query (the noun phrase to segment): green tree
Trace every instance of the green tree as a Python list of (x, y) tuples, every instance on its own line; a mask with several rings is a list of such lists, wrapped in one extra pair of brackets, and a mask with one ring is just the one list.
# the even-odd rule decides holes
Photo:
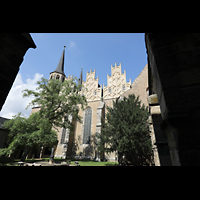
[(3, 154), (10, 155), (20, 148), (23, 148), (24, 150), (21, 160), (25, 159), (31, 149), (35, 147), (51, 147), (57, 143), (57, 136), (56, 132), (52, 130), (52, 127), (62, 127), (66, 128), (73, 129), (72, 121), (70, 121), (68, 117), (71, 116), (80, 122), (82, 121), (81, 116), (78, 115), (79, 110), (78, 103), (82, 109), (88, 104), (85, 97), (79, 94), (80, 88), (81, 86), (76, 83), (76, 79), (66, 80), (63, 82), (59, 80), (52, 79), (49, 81), (43, 78), (37, 82), (38, 86), (35, 91), (27, 89), (23, 91), (23, 97), (33, 96), (34, 98), (27, 107), (32, 106), (40, 106), (40, 110), (36, 113), (34, 113), (27, 119), (21, 115), (21, 113), (15, 116), (4, 124), (4, 127), (8, 129), (9, 133), (7, 145), (7, 148), (3, 149), (0, 154), (3, 155)]
[(32, 114), (29, 118), (25, 118), (21, 113), (18, 113), (15, 117), (14, 115), (12, 120), (7, 120), (3, 125), (9, 132), (7, 142), (7, 148), (4, 148), (1, 152), (1, 154), (7, 155), (11, 155), (15, 152), (20, 149), (24, 149), (21, 159), (22, 160), (24, 161), (27, 155), (32, 148), (36, 147), (40, 147), (41, 145), (52, 146), (56, 144), (57, 142), (57, 136), (55, 131), (51, 130), (48, 132), (46, 131), (50, 125), (47, 120), (39, 119), (39, 114), (37, 113)]
[[(76, 84), (76, 78), (68, 80), (62, 81), (54, 79), (49, 80), (42, 78), (42, 80), (37, 82), (40, 86), (35, 91), (27, 89), (23, 91), (23, 97), (33, 96), (34, 100), (28, 105), (33, 107), (38, 105), (42, 108), (39, 111), (40, 118), (48, 120), (51, 125), (55, 127), (73, 128), (73, 124), (69, 119), (69, 115), (75, 118), (80, 122), (82, 122), (81, 118), (78, 114), (79, 110), (78, 104), (80, 105), (82, 110), (88, 104), (85, 97), (79, 94), (80, 89), (81, 85)], [(53, 127), (49, 127), (49, 130)]]
[(149, 115), (147, 107), (143, 105), (141, 107), (141, 102), (138, 96), (136, 99), (135, 95), (129, 95), (128, 99), (125, 97), (122, 99), (118, 99), (115, 101), (113, 101), (113, 107), (107, 107), (108, 112), (106, 115), (106, 122), (103, 122), (102, 128), (102, 132), (97, 136), (99, 139), (99, 143), (98, 147), (100, 151), (109, 152), (118, 152), (118, 160), (121, 165), (133, 165), (137, 166), (150, 165), (152, 158), (152, 145), (149, 133), (148, 125), (147, 120)]

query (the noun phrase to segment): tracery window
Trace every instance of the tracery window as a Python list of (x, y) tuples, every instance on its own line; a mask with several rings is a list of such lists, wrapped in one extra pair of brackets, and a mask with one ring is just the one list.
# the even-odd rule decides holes
[(63, 128), (61, 138), (60, 144), (64, 144), (65, 139), (66, 135), (66, 130), (67, 129)]
[(85, 116), (84, 129), (83, 140), (83, 144), (88, 144), (90, 142), (91, 130), (91, 126), (92, 114), (92, 110), (91, 108), (87, 108), (85, 112)]

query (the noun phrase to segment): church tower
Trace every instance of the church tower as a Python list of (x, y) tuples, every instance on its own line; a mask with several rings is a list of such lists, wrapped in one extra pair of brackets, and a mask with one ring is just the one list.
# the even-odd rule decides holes
[(64, 46), (64, 49), (59, 62), (55, 71), (51, 72), (50, 75), (49, 80), (52, 79), (58, 79), (62, 81), (63, 82), (65, 80), (66, 76), (64, 72), (64, 61), (65, 47), (67, 46)]

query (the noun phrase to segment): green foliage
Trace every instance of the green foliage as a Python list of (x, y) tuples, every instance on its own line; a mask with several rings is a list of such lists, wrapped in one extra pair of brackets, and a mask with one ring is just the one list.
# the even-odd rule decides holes
[(15, 152), (17, 149), (22, 148), (26, 150), (27, 150), (37, 145), (38, 146), (44, 145), (49, 146), (55, 145), (57, 142), (57, 136), (56, 132), (50, 129), (51, 126), (47, 120), (40, 119), (39, 113), (35, 113), (33, 114), (28, 118), (22, 117), (24, 116), (20, 113), (19, 113), (10, 120), (7, 121), (2, 125), (9, 131), (7, 143), (7, 148), (3, 149), (0, 154), (3, 155), (9, 155)]
[(52, 79), (49, 81), (43, 78), (36, 83), (39, 85), (36, 91), (30, 90), (27, 89), (23, 91), (23, 97), (33, 96), (34, 100), (28, 105), (33, 107), (38, 105), (42, 108), (36, 113), (34, 113), (27, 118), (26, 118), (20, 113), (4, 123), (4, 127), (9, 130), (9, 133), (7, 143), (7, 148), (0, 150), (0, 156), (5, 155), (9, 155), (13, 154), (16, 150), (20, 149), (24, 149), (24, 151), (21, 159), (24, 160), (31, 148), (44, 146), (45, 147), (51, 147), (57, 143), (57, 136), (56, 132), (52, 129), (53, 125), (55, 127), (73, 128), (73, 125), (68, 118), (69, 114), (70, 115), (75, 118), (81, 123), (81, 118), (78, 114), (79, 110), (78, 104), (81, 105), (82, 110), (87, 105), (86, 98), (78, 93), (81, 86), (78, 86), (75, 79), (67, 80), (63, 82), (59, 80)]
[(136, 98), (135, 95), (129, 95), (129, 98), (124, 97), (123, 100), (119, 99), (113, 102), (113, 107), (107, 107), (108, 112), (106, 115), (107, 122), (103, 122), (101, 135), (98, 135), (99, 141), (99, 150), (106, 152), (113, 152), (117, 151), (118, 155), (119, 163), (122, 164), (127, 165), (129, 164), (138, 166), (148, 165), (151, 163), (152, 155), (152, 148), (147, 121), (149, 115), (148, 110), (143, 104), (141, 107), (141, 101), (139, 101), (139, 97)]
[(58, 127), (71, 128), (72, 128), (72, 123), (69, 121), (68, 116), (70, 115), (74, 117), (80, 122), (81, 122), (81, 116), (78, 115), (79, 109), (77, 105), (81, 105), (81, 108), (84, 109), (84, 108), (87, 104), (86, 98), (78, 93), (81, 86), (80, 86), (76, 83), (76, 79), (66, 80), (63, 82), (59, 80), (53, 79), (49, 80), (42, 78), (42, 80), (38, 82), (39, 86), (36, 90), (36, 91), (29, 90), (27, 89), (22, 92), (24, 92), (23, 97), (25, 97), (34, 96), (34, 100), (29, 104), (29, 106), (33, 106), (40, 105), (41, 107), (39, 113), (41, 117), (41, 118), (48, 119), (51, 124)]

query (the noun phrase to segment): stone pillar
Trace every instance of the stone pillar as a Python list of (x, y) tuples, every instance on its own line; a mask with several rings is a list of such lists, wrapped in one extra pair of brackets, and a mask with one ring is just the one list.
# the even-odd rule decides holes
[(200, 126), (199, 122), (200, 118), (200, 70), (199, 66), (200, 62), (200, 33), (145, 33), (145, 41), (148, 55), (149, 83), (149, 94), (157, 94), (163, 122), (161, 123), (162, 129), (166, 133), (168, 140), (168, 144), (170, 151), (172, 165), (180, 166), (200, 166), (200, 133), (199, 135)]
[(171, 166), (171, 160), (169, 151), (168, 140), (166, 133), (162, 130), (160, 125), (163, 120), (162, 121), (160, 106), (158, 101), (157, 94), (153, 94), (148, 97), (149, 107), (151, 115), (151, 120), (149, 120), (151, 125), (151, 138), (153, 147), (154, 157), (154, 162), (156, 166)]
[[(96, 129), (96, 133), (101, 133), (101, 127), (102, 125), (101, 121), (104, 116), (104, 113), (105, 103), (102, 101), (101, 100), (97, 109), (97, 120)], [(97, 150), (96, 148), (95, 152), (95, 156), (97, 161), (100, 161), (100, 154)]]
[(178, 150), (177, 140), (178, 138), (177, 129), (173, 127), (168, 124), (167, 124), (164, 129), (168, 139), (168, 143), (170, 151), (171, 161), (173, 166), (181, 166)]
[(154, 158), (154, 162), (155, 166), (160, 166), (160, 161), (158, 153), (158, 149), (156, 145), (154, 144), (156, 144), (156, 140), (155, 135), (153, 124), (152, 118), (150, 115), (148, 122), (149, 120), (149, 128), (152, 144), (153, 154)]

